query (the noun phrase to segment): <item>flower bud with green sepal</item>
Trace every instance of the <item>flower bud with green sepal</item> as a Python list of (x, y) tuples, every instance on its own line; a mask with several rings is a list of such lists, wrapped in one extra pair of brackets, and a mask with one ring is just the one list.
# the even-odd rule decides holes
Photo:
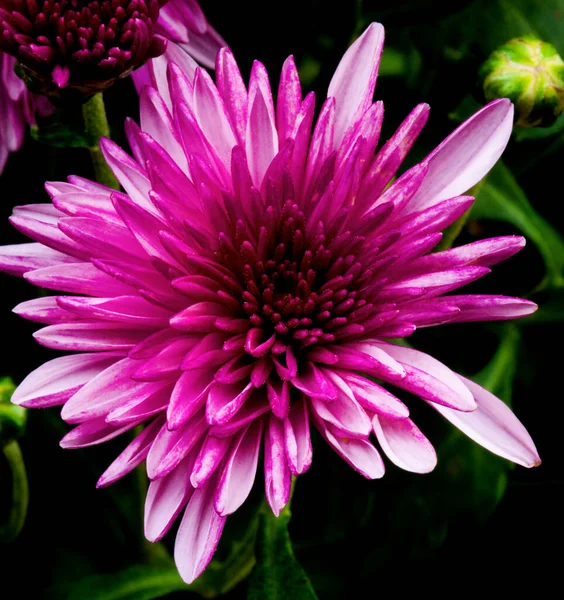
[(519, 37), (511, 40), (494, 51), (479, 69), (479, 77), (487, 102), (499, 98), (509, 98), (515, 105), (516, 126), (527, 128), (539, 126), (550, 126), (564, 110), (564, 62), (554, 47), (550, 44), (531, 37)]

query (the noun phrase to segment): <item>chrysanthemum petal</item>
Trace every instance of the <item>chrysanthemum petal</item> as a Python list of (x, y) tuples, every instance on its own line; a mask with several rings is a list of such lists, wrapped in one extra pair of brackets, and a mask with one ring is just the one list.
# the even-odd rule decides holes
[(468, 412), (473, 411), (478, 407), (472, 394), (462, 382), (459, 377), (439, 361), (424, 353), (407, 347), (381, 342), (374, 342), (376, 346), (381, 348), (392, 357), (402, 364), (406, 371), (406, 376), (402, 380), (392, 382), (397, 386), (413, 393), (429, 401), (449, 407), (459, 411)]
[(216, 68), (216, 77), (218, 90), (222, 97), (227, 109), (232, 126), (238, 137), (238, 141), (240, 145), (244, 145), (245, 140), (247, 117), (247, 108), (248, 100), (247, 91), (239, 70), (232, 53), (228, 48), (223, 48), (217, 53)]
[(215, 509), (220, 516), (226, 516), (236, 511), (246, 499), (251, 490), (255, 477), (257, 468), (259, 451), (262, 438), (263, 422), (259, 420), (243, 430), (233, 442), (219, 479), (214, 501)]
[(188, 484), (188, 479), (194, 459), (189, 455), (167, 475), (150, 483), (147, 493), (144, 510), (144, 527), (145, 537), (151, 542), (155, 542), (161, 539), (169, 529), (195, 489)]
[(341, 372), (341, 375), (353, 392), (354, 396), (361, 406), (367, 410), (378, 413), (388, 420), (395, 419), (403, 419), (409, 417), (409, 411), (406, 405), (385, 389), (376, 383), (357, 374), (346, 372)]
[(0, 267), (3, 271), (12, 275), (22, 276), (26, 272), (45, 267), (55, 266), (64, 263), (75, 262), (75, 259), (61, 252), (59, 252), (39, 243), (27, 243), (23, 244), (8, 245), (0, 247)]
[(149, 397), (166, 385), (162, 383), (136, 383), (131, 380), (131, 376), (139, 366), (137, 362), (128, 358), (123, 358), (105, 369), (91, 379), (76, 393), (68, 401), (62, 409), (61, 415), (64, 420), (70, 423), (77, 423), (107, 415), (111, 410), (133, 398)]
[(321, 434), (339, 455), (351, 466), (367, 479), (375, 479), (380, 478), (384, 475), (385, 467), (380, 454), (370, 441), (364, 439), (348, 438), (341, 433), (335, 430), (331, 424), (324, 424), (322, 421), (316, 420), (317, 427)]
[(65, 402), (94, 377), (119, 360), (119, 353), (94, 353), (92, 354), (82, 354), (59, 357), (45, 363), (29, 374), (16, 389), (12, 396), (11, 401), (15, 404), (27, 407), (43, 407), (59, 405)]
[(340, 143), (349, 127), (358, 119), (371, 103), (375, 87), (379, 63), (384, 41), (384, 28), (379, 23), (372, 23), (365, 31), (350, 47), (341, 60), (329, 85), (328, 96), (336, 98), (335, 145)]
[[(173, 470), (186, 457), (202, 438), (206, 430), (205, 420), (203, 414), (198, 414), (178, 430), (170, 431), (165, 423), (155, 438), (147, 457), (147, 475), (151, 480), (160, 478), (165, 476)], [(188, 474), (185, 481), (188, 481)]]
[(390, 460), (402, 469), (417, 473), (427, 473), (433, 470), (437, 462), (436, 452), (429, 441), (409, 418), (389, 420), (382, 416), (374, 415), (372, 422), (374, 430), (380, 445)]
[(312, 459), (312, 449), (309, 420), (306, 398), (302, 397), (291, 404), (288, 416), (284, 421), (284, 433), (286, 452), (290, 469), (294, 475), (302, 474), (310, 467)]
[(259, 88), (249, 109), (249, 114), (246, 135), (246, 149), (249, 168), (255, 187), (260, 188), (264, 176), (270, 163), (278, 151), (278, 138), (275, 125), (271, 118), (264, 98)]
[(473, 395), (477, 405), (477, 409), (470, 413), (464, 413), (436, 404), (431, 405), (454, 425), (472, 439), (487, 449), (496, 454), (523, 466), (530, 467), (538, 466), (541, 462), (540, 458), (530, 435), (508, 406), (502, 401), (485, 389), (468, 379), (458, 375), (460, 379)]
[(138, 466), (146, 458), (157, 433), (162, 426), (164, 421), (163, 417), (157, 417), (136, 436), (128, 445), (124, 450), (110, 465), (99, 478), (96, 487), (106, 487), (118, 480)]
[(291, 473), (289, 468), (285, 450), (284, 435), (284, 429), (282, 421), (274, 416), (271, 416), (266, 427), (265, 436), (264, 463), (265, 485), (265, 493), (270, 506), (275, 516), (279, 516), (280, 513), (289, 500), (291, 488)]
[(231, 445), (232, 441), (232, 437), (216, 437), (208, 434), (205, 439), (195, 461), (193, 469), (190, 475), (190, 482), (194, 488), (200, 487), (213, 475), (220, 464)]
[(485, 176), (498, 159), (508, 143), (513, 128), (513, 104), (507, 99), (500, 99), (490, 103), (463, 123), (428, 156), (424, 162), (429, 165), (429, 171), (423, 183), (409, 205), (409, 212), (429, 207), (445, 199), (459, 195), (467, 191)]
[(184, 513), (176, 538), (174, 552), (174, 559), (182, 579), (190, 585), (205, 569), (213, 556), (222, 533), (226, 518), (219, 515), (215, 510), (213, 504), (213, 496), (215, 489), (213, 480), (195, 490), (190, 499)]

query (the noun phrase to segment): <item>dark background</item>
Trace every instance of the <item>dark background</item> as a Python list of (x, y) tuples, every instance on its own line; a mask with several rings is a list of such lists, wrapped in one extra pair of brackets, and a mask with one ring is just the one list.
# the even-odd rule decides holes
[[(440, 463), (436, 473), (424, 476), (405, 473), (390, 464), (383, 480), (368, 482), (356, 474), (323, 444), (315, 443), (313, 468), (297, 481), (290, 531), (297, 557), (307, 572), (320, 598), (376, 597), (389, 591), (399, 594), (415, 591), (449, 596), (471, 591), (488, 592), (532, 589), (540, 595), (558, 584), (564, 533), (562, 455), (562, 320), (547, 317), (546, 322), (526, 323), (519, 327), (520, 343), (511, 406), (534, 438), (544, 464), (537, 469), (505, 468), (507, 464), (452, 437), (451, 428), (434, 413), (410, 402), (416, 421), (439, 449)], [(481, 101), (476, 79), (477, 68), (496, 44), (533, 28), (558, 47), (564, 39), (556, 37), (561, 27), (558, 2), (515, 2), (521, 16), (500, 17), (502, 2), (452, 2), (447, 9), (427, 0), (329, 3), (313, 0), (266, 3), (254, 0), (247, 2), (201, 2), (209, 19), (230, 44), (246, 78), (255, 57), (265, 63), (274, 86), (285, 56), (293, 54), (305, 80), (304, 91), (316, 90), (319, 108), (334, 68), (354, 35), (374, 18), (386, 26), (386, 47), (404, 57), (403, 71), (379, 77), (376, 97), (385, 101), (384, 141), (418, 102), (431, 104), (431, 118), (414, 152), (413, 161), (423, 156), (457, 125), (451, 118), (465, 98)], [(143, 560), (137, 481), (134, 475), (106, 490), (94, 490), (98, 476), (124, 446), (120, 440), (85, 450), (64, 451), (57, 445), (66, 428), (55, 409), (29, 412), (27, 434), (21, 441), (29, 476), (31, 497), (27, 522), (17, 541), (0, 549), (0, 597), (65, 598), (57, 587), (91, 573), (112, 573)], [(25, 241), (6, 221), (14, 205), (49, 201), (42, 183), (74, 173), (92, 176), (86, 150), (48, 148), (29, 138), (20, 152), (12, 156), (0, 181), (0, 238), (4, 244)], [(511, 142), (503, 157), (536, 210), (561, 234), (564, 229), (562, 218), (562, 133), (544, 138)], [(36, 296), (36, 290), (26, 282), (2, 275), (0, 279), (1, 375), (10, 375), (16, 382), (54, 355), (34, 342), (31, 334), (37, 328), (9, 312), (17, 303)], [(475, 374), (488, 363), (504, 330), (496, 325), (465, 324), (425, 330), (415, 333), (411, 342), (464, 374)], [(544, 275), (543, 261), (532, 243), (507, 263), (499, 265), (474, 291), (525, 296), (562, 307), (560, 291), (552, 289), (530, 295)], [(131, 81), (123, 81), (107, 92), (106, 101), (114, 139), (123, 140), (122, 120), (139, 112)], [(471, 220), (458, 242), (518, 232), (510, 223)], [(0, 465), (0, 520), (5, 513), (9, 482)], [(498, 504), (496, 492), (507, 477), (507, 487)], [(244, 583), (229, 596), (246, 597)], [(164, 540), (172, 548), (173, 533)]]

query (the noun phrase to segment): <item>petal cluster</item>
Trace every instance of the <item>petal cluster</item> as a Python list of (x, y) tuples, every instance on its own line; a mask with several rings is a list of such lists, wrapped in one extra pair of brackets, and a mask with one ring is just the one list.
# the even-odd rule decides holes
[(246, 500), (261, 462), (266, 496), (276, 515), (289, 499), (291, 476), (304, 473), (312, 462), (312, 426), (341, 457), (362, 475), (373, 480), (385, 474), (380, 449), (399, 467), (422, 474), (433, 469), (437, 458), (430, 442), (410, 418), (409, 407), (391, 391), (396, 387), (421, 398), (485, 448), (527, 467), (540, 462), (534, 444), (520, 422), (500, 400), (430, 356), (387, 340), (406, 337), (418, 328), (448, 323), (516, 318), (536, 310), (531, 301), (501, 296), (451, 294), (488, 273), (492, 265), (511, 256), (525, 244), (522, 238), (510, 235), (431, 254), (445, 228), (469, 209), (473, 199), (462, 194), (486, 174), (506, 146), (512, 127), (512, 105), (504, 100), (492, 102), (463, 124), (424, 160), (391, 182), (428, 117), (428, 106), (418, 105), (389, 140), (378, 145), (384, 106), (372, 101), (383, 40), (383, 27), (374, 23), (349, 49), (337, 69), (316, 121), (313, 93), (304, 98), (292, 57), (284, 63), (275, 101), (266, 68), (256, 61), (247, 87), (229, 50), (222, 48), (217, 57), (215, 85), (204, 69), (164, 58), (151, 63), (150, 83), (141, 93), (141, 125), (128, 121), (126, 128), (133, 158), (107, 139), (101, 149), (125, 191), (117, 192), (78, 177), (46, 185), (53, 203), (16, 207), (11, 223), (35, 242), (2, 248), (0, 268), (60, 294), (22, 303), (14, 311), (46, 326), (34, 335), (46, 347), (74, 353), (50, 361), (25, 378), (12, 400), (28, 408), (62, 405), (62, 418), (75, 426), (60, 444), (69, 449), (99, 444), (143, 423), (145, 427), (103, 474), (98, 485), (109, 485), (145, 461), (150, 484), (145, 511), (145, 533), (149, 540), (159, 540), (182, 512), (174, 555), (182, 578), (192, 582), (211, 560), (227, 517)]

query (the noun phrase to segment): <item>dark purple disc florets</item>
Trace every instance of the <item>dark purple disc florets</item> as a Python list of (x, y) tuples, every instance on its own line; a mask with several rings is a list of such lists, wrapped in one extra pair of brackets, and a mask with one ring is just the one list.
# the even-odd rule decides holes
[(18, 59), (26, 75), (39, 91), (48, 95), (58, 95), (60, 88), (71, 87), (85, 93), (94, 93), (109, 86), (115, 79), (125, 76), (148, 59), (163, 54), (165, 47), (165, 40), (153, 35), (153, 26), (159, 15), (159, 0), (33, 0), (0, 0), (0, 48)]
[(270, 206), (266, 211), (266, 217), (256, 236), (249, 233), (240, 221), (233, 246), (220, 234), (221, 262), (234, 273), (238, 273), (242, 288), (240, 294), (243, 319), (248, 319), (252, 328), (247, 331), (245, 350), (254, 357), (284, 353), (289, 346), (295, 356), (311, 350), (316, 346), (328, 344), (363, 333), (376, 310), (371, 300), (366, 283), (373, 273), (358, 258), (357, 249), (363, 245), (363, 238), (353, 238), (348, 231), (334, 237), (325, 231), (322, 223), (318, 222), (315, 231), (308, 231), (304, 214), (296, 204), (288, 201), (283, 208), (280, 220), (275, 218), (275, 212)]

